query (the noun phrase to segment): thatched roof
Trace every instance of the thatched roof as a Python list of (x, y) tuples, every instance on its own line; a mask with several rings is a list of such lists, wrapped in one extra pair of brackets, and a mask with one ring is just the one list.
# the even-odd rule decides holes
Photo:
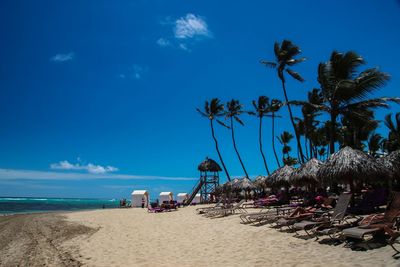
[(373, 157), (361, 151), (353, 149), (349, 147), (345, 147), (330, 156), (324, 165), (322, 165), (318, 172), (318, 177), (324, 181), (329, 181), (347, 182), (351, 180), (368, 181), (376, 180), (382, 177), (387, 178), (388, 172), (383, 164), (378, 163)]
[(240, 186), (241, 182), (242, 181), (238, 178), (235, 178), (233, 179), (229, 182), (233, 190), (241, 190)]
[(247, 191), (255, 189), (255, 185), (254, 184), (249, 178), (245, 177), (241, 179), (240, 180), (240, 189), (243, 190)]
[(400, 150), (398, 150), (393, 152), (383, 157), (378, 159), (378, 162), (382, 163), (390, 172), (392, 176), (400, 177)]
[(271, 184), (273, 186), (285, 186), (289, 185), (289, 181), (290, 177), (295, 169), (293, 167), (286, 165), (276, 170), (270, 175), (268, 176), (266, 180), (267, 184)]
[(265, 188), (266, 186), (266, 182), (267, 176), (262, 176), (260, 175), (256, 177), (253, 183), (257, 188)]
[(296, 186), (301, 186), (320, 183), (319, 182), (318, 176), (318, 172), (323, 163), (317, 159), (313, 158), (295, 170), (293, 172), (291, 176), (290, 177), (290, 183)]
[(214, 172), (218, 172), (222, 170), (220, 166), (219, 166), (217, 162), (207, 157), (206, 158), (206, 159), (198, 165), (198, 170), (201, 171), (206, 172), (204, 171)]

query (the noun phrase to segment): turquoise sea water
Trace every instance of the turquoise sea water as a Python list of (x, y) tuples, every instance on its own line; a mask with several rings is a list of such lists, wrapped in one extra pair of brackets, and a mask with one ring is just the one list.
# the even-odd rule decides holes
[(67, 198), (45, 198), (11, 197), (0, 197), (0, 214), (28, 213), (38, 212), (61, 211), (71, 211), (91, 209), (113, 208), (117, 208), (119, 205), (119, 200), (115, 199), (101, 199)]

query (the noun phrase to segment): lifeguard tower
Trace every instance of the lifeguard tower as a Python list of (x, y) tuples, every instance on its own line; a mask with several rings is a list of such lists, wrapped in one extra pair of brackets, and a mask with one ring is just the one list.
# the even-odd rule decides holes
[(193, 187), (188, 199), (186, 203), (188, 205), (192, 202), (196, 195), (200, 192), (201, 203), (206, 203), (210, 202), (211, 198), (210, 199), (210, 194), (214, 192), (216, 187), (219, 185), (219, 172), (222, 170), (218, 163), (213, 160), (206, 157), (206, 159), (198, 165), (198, 169), (200, 172), (200, 177), (198, 181), (194, 187)]

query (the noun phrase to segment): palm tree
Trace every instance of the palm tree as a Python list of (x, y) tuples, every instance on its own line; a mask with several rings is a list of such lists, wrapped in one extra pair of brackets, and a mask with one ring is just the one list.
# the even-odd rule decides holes
[(378, 133), (373, 132), (369, 137), (368, 142), (368, 146), (369, 154), (375, 157), (379, 156), (378, 155), (378, 151), (380, 150), (382, 145), (383, 137)]
[(381, 107), (388, 107), (388, 101), (392, 101), (400, 103), (400, 98), (382, 97), (369, 99), (370, 94), (384, 86), (390, 78), (388, 74), (381, 72), (377, 68), (368, 69), (362, 72), (357, 73), (358, 68), (366, 63), (364, 59), (355, 52), (340, 53), (335, 51), (332, 53), (329, 61), (325, 63), (320, 63), (318, 69), (318, 81), (321, 87), (321, 91), (324, 99), (324, 103), (320, 105), (313, 105), (317, 108), (328, 113), (330, 117), (330, 154), (335, 153), (335, 142), (337, 138), (335, 134), (338, 123), (337, 121), (338, 117), (355, 116), (362, 120), (366, 120), (365, 115), (363, 111)]
[(198, 108), (196, 110), (204, 117), (208, 118), (210, 122), (212, 137), (215, 143), (216, 150), (228, 180), (229, 182), (230, 180), (230, 176), (223, 160), (221, 154), (219, 150), (218, 142), (215, 136), (214, 128), (213, 123), (214, 119), (219, 123), (224, 126), (226, 126), (224, 123), (217, 119), (218, 117), (222, 117), (224, 114), (224, 105), (219, 102), (221, 101), (217, 98), (213, 98), (210, 102), (207, 101), (205, 102), (204, 111), (203, 111)]
[(230, 128), (233, 145), (236, 153), (241, 165), (246, 177), (249, 178), (248, 174), (237, 148), (234, 131), (234, 123), (233, 119), (234, 119), (243, 126), (245, 126), (244, 125), (243, 121), (238, 117), (244, 112), (242, 109), (243, 105), (240, 104), (238, 100), (236, 100), (232, 99), (232, 100), (227, 102), (227, 103), (225, 114), (227, 120), (228, 118), (230, 122), (230, 127), (226, 126), (224, 127)]
[(399, 149), (400, 149), (400, 112), (395, 114), (395, 122), (392, 121), (392, 114), (389, 114), (385, 116), (385, 122), (384, 120), (385, 125), (389, 130), (388, 137), (384, 142), (385, 149), (387, 149), (389, 153)]
[(284, 165), (289, 165), (289, 166), (297, 164), (297, 160), (294, 158), (290, 156), (291, 146), (290, 148), (289, 144), (293, 138), (293, 135), (290, 133), (286, 131), (284, 131), (278, 138), (279, 142), (283, 145), (282, 150), (283, 157), (283, 161)]
[(252, 101), (253, 106), (255, 110), (255, 112), (247, 112), (251, 115), (256, 115), (259, 119), (259, 149), (262, 156), (265, 168), (268, 175), (270, 175), (270, 172), (267, 163), (266, 158), (263, 151), (262, 138), (262, 120), (264, 116), (267, 116), (268, 112), (267, 106), (268, 107), (269, 98), (265, 96), (260, 96), (257, 101), (255, 100)]
[(300, 74), (287, 67), (289, 66), (293, 66), (301, 62), (305, 61), (305, 57), (295, 59), (295, 57), (301, 53), (300, 48), (288, 40), (285, 40), (280, 44), (276, 41), (274, 45), (275, 62), (261, 60), (261, 63), (269, 67), (276, 68), (278, 76), (281, 81), (283, 91), (287, 107), (289, 112), (290, 118), (295, 134), (297, 143), (298, 151), (300, 155), (300, 159), (303, 164), (304, 162), (304, 156), (301, 145), (300, 141), (300, 137), (296, 127), (291, 107), (289, 101), (285, 84), (285, 77), (284, 72), (286, 71), (290, 76), (299, 81), (302, 82), (304, 81)]
[(276, 99), (272, 99), (268, 106), (268, 110), (271, 112), (272, 124), (271, 130), (272, 132), (272, 146), (274, 154), (278, 167), (280, 167), (280, 163), (278, 158), (275, 146), (275, 118), (277, 117), (276, 113), (279, 111), (283, 104), (280, 100)]

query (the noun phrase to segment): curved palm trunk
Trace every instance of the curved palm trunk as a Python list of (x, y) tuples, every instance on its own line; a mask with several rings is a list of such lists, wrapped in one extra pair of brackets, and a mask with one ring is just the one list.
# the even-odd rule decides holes
[(234, 132), (233, 117), (230, 118), (231, 126), (231, 134), (234, 148), (239, 160), (246, 177), (249, 178), (249, 177), (244, 165), (237, 148), (235, 138)]
[(272, 112), (272, 146), (274, 154), (277, 164), (280, 169), (281, 166), (280, 165), (279, 158), (278, 158), (275, 146), (275, 114), (276, 113)]
[(216, 140), (213, 124), (213, 120), (210, 120), (210, 124), (212, 133), (213, 140), (214, 139), (216, 150), (222, 165), (226, 175), (228, 179), (228, 181), (231, 181), (230, 176), (228, 172), (219, 150), (218, 143), (217, 138)]
[(301, 142), (300, 144), (300, 139), (294, 120), (293, 115), (286, 91), (285, 83), (281, 78), (282, 88), (284, 93), (285, 101), (286, 101), (290, 117), (291, 122), (294, 130), (297, 143), (297, 145), (298, 151), (300, 155), (300, 159), (301, 163), (304, 163), (304, 155), (302, 149)]
[(265, 156), (263, 152), (262, 139), (262, 116), (260, 116), (259, 127), (259, 146), (260, 152), (262, 156), (266, 170), (268, 175), (270, 175), (270, 174), (266, 160)]

